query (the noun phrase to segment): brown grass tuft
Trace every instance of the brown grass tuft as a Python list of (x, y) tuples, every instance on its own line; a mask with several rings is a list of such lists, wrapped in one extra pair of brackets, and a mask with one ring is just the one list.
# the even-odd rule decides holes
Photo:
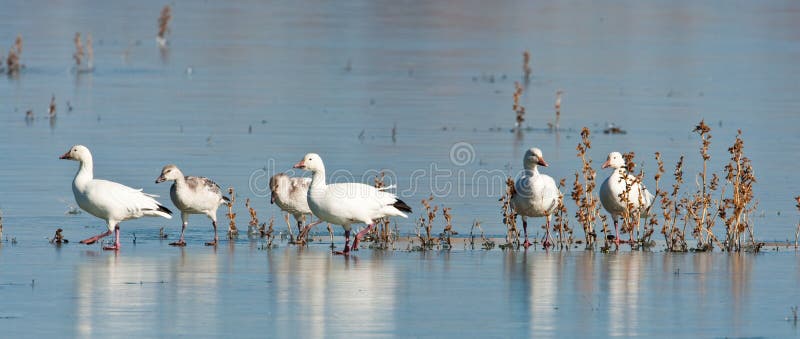
[(517, 215), (511, 203), (511, 199), (516, 192), (515, 189), (515, 183), (512, 177), (508, 177), (506, 181), (506, 191), (499, 200), (501, 203), (501, 209), (503, 218), (502, 221), (507, 228), (506, 239), (506, 244), (500, 246), (504, 247), (511, 247), (515, 249), (520, 246), (520, 232), (517, 227), (516, 220)]
[(523, 92), (523, 89), (519, 83), (520, 82), (515, 82), (515, 91), (513, 95), (513, 110), (516, 115), (516, 122), (515, 126), (517, 131), (520, 131), (522, 128), (522, 124), (525, 120), (525, 109), (520, 103), (520, 99)]
[(15, 76), (19, 74), (24, 66), (23, 66), (21, 62), (22, 52), (22, 47), (23, 41), (21, 35), (18, 35), (15, 40), (14, 45), (10, 49), (8, 55), (6, 59), (6, 71), (9, 76)]
[(233, 187), (229, 187), (228, 190), (230, 198), (230, 201), (228, 205), (228, 211), (227, 216), (229, 220), (229, 224), (228, 235), (229, 239), (233, 239), (238, 237), (238, 230), (236, 226), (235, 217), (236, 219), (236, 213), (233, 213), (233, 206), (235, 203), (236, 198), (235, 197), (235, 192)]
[(749, 215), (756, 210), (758, 203), (754, 199), (753, 186), (756, 182), (751, 160), (744, 156), (744, 143), (740, 129), (734, 143), (728, 150), (731, 155), (729, 163), (725, 167), (725, 179), (731, 192), (730, 197), (722, 199), (722, 203), (719, 207), (719, 214), (726, 226), (726, 239), (723, 247), (729, 251), (741, 251), (746, 249), (742, 239), (747, 231), (751, 245), (747, 248), (757, 252), (761, 246), (755, 242), (753, 225)]
[(583, 229), (587, 249), (593, 248), (596, 240), (596, 235), (595, 227), (599, 214), (599, 198), (594, 192), (596, 185), (596, 172), (592, 166), (592, 161), (588, 154), (589, 149), (591, 148), (590, 131), (587, 127), (583, 127), (581, 131), (581, 140), (576, 147), (577, 155), (582, 160), (582, 165), (581, 172), (575, 172), (575, 179), (572, 191), (571, 196), (577, 207), (575, 214), (576, 219)]
[(530, 66), (530, 59), (531, 59), (529, 51), (527, 51), (527, 50), (523, 52), (523, 64), (522, 69), (523, 67), (524, 80), (527, 85), (530, 81), (530, 77), (532, 73), (532, 70)]
[(163, 46), (166, 42), (166, 34), (170, 31), (169, 27), (169, 23), (172, 17), (171, 11), (171, 7), (169, 5), (165, 5), (162, 9), (160, 15), (158, 19), (158, 32), (157, 37)]

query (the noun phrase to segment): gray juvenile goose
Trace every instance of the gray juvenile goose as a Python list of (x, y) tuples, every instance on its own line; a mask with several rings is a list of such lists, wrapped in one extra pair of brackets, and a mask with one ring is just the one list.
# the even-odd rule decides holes
[(217, 217), (216, 215), (218, 207), (223, 204), (227, 204), (231, 201), (222, 195), (220, 187), (214, 182), (206, 177), (188, 176), (184, 176), (177, 166), (172, 164), (164, 166), (160, 176), (155, 180), (156, 184), (169, 180), (173, 180), (174, 182), (170, 190), (170, 196), (173, 203), (181, 212), (182, 224), (180, 240), (169, 244), (175, 246), (185, 246), (184, 233), (188, 223), (188, 218), (190, 214), (204, 214), (211, 219), (214, 230), (214, 240), (205, 244), (209, 246), (214, 246), (218, 243), (217, 228)]

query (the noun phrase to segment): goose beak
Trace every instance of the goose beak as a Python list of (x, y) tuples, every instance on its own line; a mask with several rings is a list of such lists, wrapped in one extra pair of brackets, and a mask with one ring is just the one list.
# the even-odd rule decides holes
[(542, 158), (539, 158), (539, 162), (538, 160), (537, 164), (542, 166), (544, 167), (548, 167), (549, 166), (547, 162)]
[(605, 169), (606, 168), (610, 166), (610, 160), (608, 160), (602, 164), (601, 168)]
[(156, 184), (161, 183), (167, 180), (166, 179), (163, 175), (161, 176), (159, 176), (155, 181)]
[(293, 168), (304, 169), (305, 169), (305, 165), (303, 160), (299, 161), (301, 162), (296, 163), (293, 167)]
[(271, 195), (270, 204), (274, 204), (275, 198), (275, 196), (274, 191)]
[(70, 153), (68, 150), (67, 152), (60, 156), (59, 159), (71, 159), (70, 154)]

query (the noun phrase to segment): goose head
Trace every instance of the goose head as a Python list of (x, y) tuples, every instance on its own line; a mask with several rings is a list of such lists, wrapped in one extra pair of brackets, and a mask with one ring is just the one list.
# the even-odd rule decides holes
[(272, 176), (269, 183), (270, 188), (271, 192), (271, 199), (270, 204), (274, 204), (276, 196), (276, 192), (283, 187), (288, 187), (291, 183), (290, 177), (284, 173), (279, 173)]
[(324, 166), (322, 161), (319, 155), (315, 153), (309, 153), (302, 157), (304, 158), (292, 167), (295, 168), (301, 169), (312, 172), (316, 172), (322, 170), (324, 170)]
[(610, 167), (614, 169), (622, 168), (626, 165), (622, 156), (619, 152), (611, 152), (608, 156), (606, 162), (602, 164), (602, 168), (606, 168)]
[(183, 175), (176, 165), (172, 164), (164, 166), (159, 177), (155, 181), (155, 183), (161, 183), (165, 181), (172, 180), (176, 180), (182, 177)]
[(69, 151), (60, 156), (59, 159), (71, 160), (78, 161), (82, 162), (87, 160), (91, 160), (92, 156), (88, 148), (82, 145), (76, 145), (71, 147)]
[(542, 151), (537, 148), (531, 148), (526, 151), (524, 158), (523, 163), (525, 169), (532, 169), (539, 165), (546, 167), (549, 166), (542, 156)]

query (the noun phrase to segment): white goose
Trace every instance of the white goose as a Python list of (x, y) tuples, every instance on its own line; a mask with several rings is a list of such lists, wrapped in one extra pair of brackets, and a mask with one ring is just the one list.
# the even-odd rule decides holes
[(547, 175), (539, 173), (538, 166), (548, 167), (547, 162), (543, 158), (541, 150), (537, 148), (532, 148), (527, 150), (523, 159), (524, 173), (515, 183), (515, 192), (512, 197), (511, 201), (515, 211), (519, 214), (522, 220), (525, 239), (523, 246), (527, 249), (531, 244), (528, 239), (527, 228), (527, 217), (546, 217), (546, 233), (543, 244), (545, 248), (550, 247), (550, 225), (551, 215), (557, 210), (561, 194), (553, 178)]
[(101, 234), (81, 241), (80, 243), (91, 244), (115, 231), (115, 245), (103, 247), (107, 250), (120, 250), (120, 230), (119, 223), (126, 220), (139, 218), (145, 216), (159, 216), (170, 219), (172, 212), (154, 199), (155, 195), (143, 193), (141, 189), (136, 189), (114, 182), (93, 178), (93, 162), (91, 153), (87, 147), (80, 145), (75, 145), (59, 158), (64, 159), (79, 161), (80, 166), (73, 181), (73, 192), (78, 206), (85, 211), (107, 221), (108, 231)]
[(216, 246), (218, 241), (217, 230), (217, 210), (220, 205), (227, 204), (231, 201), (222, 195), (220, 187), (213, 181), (205, 177), (189, 176), (185, 176), (176, 165), (170, 164), (163, 167), (161, 174), (154, 183), (160, 183), (169, 180), (175, 181), (170, 189), (170, 196), (173, 203), (181, 212), (182, 224), (180, 240), (169, 244), (173, 246), (185, 246), (184, 233), (188, 223), (188, 218), (190, 214), (204, 214), (211, 219), (214, 232), (214, 240), (205, 244), (208, 246)]
[(643, 184), (636, 182), (636, 178), (632, 175), (628, 174), (625, 166), (625, 162), (622, 156), (619, 152), (613, 152), (608, 155), (607, 160), (602, 166), (602, 168), (610, 167), (614, 169), (612, 173), (600, 186), (599, 198), (604, 208), (612, 217), (615, 228), (615, 241), (618, 246), (619, 242), (618, 217), (623, 215), (626, 209), (626, 205), (622, 200), (621, 194), (626, 191), (626, 185), (629, 189), (628, 200), (632, 207), (631, 213), (638, 212), (640, 217), (647, 215), (654, 200), (654, 196), (649, 192)]
[(361, 238), (374, 227), (374, 220), (390, 216), (408, 217), (403, 212), (412, 213), (411, 208), (393, 194), (362, 183), (346, 183), (326, 184), (325, 169), (322, 159), (316, 153), (309, 153), (293, 167), (312, 172), (312, 179), (307, 197), (308, 204), (313, 214), (322, 220), (332, 224), (341, 225), (345, 231), (345, 244), (344, 251), (335, 253), (347, 255), (351, 249), (349, 245), (351, 224), (358, 223), (363, 223), (368, 226), (356, 235), (352, 249), (357, 250)]
[(309, 188), (311, 184), (311, 178), (297, 177), (291, 177), (284, 173), (279, 173), (272, 176), (269, 183), (271, 191), (271, 204), (277, 204), (280, 209), (289, 213), (295, 218), (299, 232), (298, 239), (303, 239), (309, 229), (320, 222), (309, 223), (304, 229), (305, 216), (312, 214), (307, 198)]

